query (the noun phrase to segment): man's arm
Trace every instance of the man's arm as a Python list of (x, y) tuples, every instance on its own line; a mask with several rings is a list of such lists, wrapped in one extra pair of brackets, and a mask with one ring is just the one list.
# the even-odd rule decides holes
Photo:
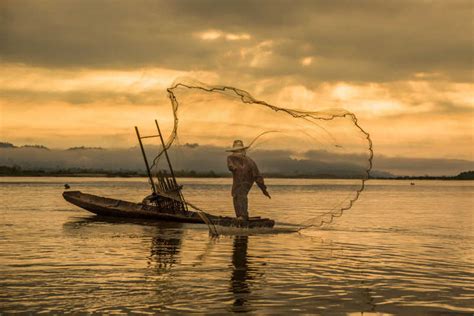
[(264, 195), (271, 199), (271, 197), (267, 190), (267, 188), (264, 182), (264, 178), (263, 177), (260, 173), (258, 168), (255, 162), (249, 158), (250, 162), (251, 160), (252, 168), (252, 173), (254, 177), (254, 179), (256, 183), (261, 190)]
[(264, 195), (271, 199), (271, 197), (267, 190), (267, 188), (265, 184), (264, 185), (264, 180), (262, 176), (260, 176), (260, 177), (256, 179), (256, 182), (259, 187)]

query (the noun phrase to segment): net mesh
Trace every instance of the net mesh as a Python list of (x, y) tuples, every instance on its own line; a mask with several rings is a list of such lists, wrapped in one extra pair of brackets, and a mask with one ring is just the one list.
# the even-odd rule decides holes
[[(172, 108), (169, 127), (169, 135), (165, 143), (176, 170), (195, 175), (231, 175), (227, 168), (226, 151), (236, 139), (242, 140), (246, 146), (250, 146), (246, 154), (255, 161), (266, 180), (272, 199), (264, 197), (255, 185), (249, 194), (249, 216), (261, 216), (276, 219), (277, 226), (290, 225), (301, 228), (317, 227), (330, 223), (352, 207), (364, 189), (372, 166), (373, 151), (370, 136), (359, 124), (356, 115), (343, 109), (328, 109), (317, 111), (296, 110), (278, 106), (256, 99), (244, 90), (228, 86), (211, 86), (189, 79), (178, 79), (167, 90)], [(203, 180), (201, 185), (185, 187), (184, 194), (189, 207), (217, 215), (235, 216), (228, 179)], [(151, 164), (156, 168), (165, 151), (160, 151)], [(212, 194), (203, 194), (208, 188)], [(295, 178), (305, 178), (306, 180), (295, 180)]]

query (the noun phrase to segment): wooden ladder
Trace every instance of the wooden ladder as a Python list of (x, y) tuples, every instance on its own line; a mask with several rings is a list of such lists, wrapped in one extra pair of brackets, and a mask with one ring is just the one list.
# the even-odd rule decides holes
[[(165, 197), (165, 199), (161, 199), (160, 204), (163, 208), (176, 210), (177, 211), (187, 211), (187, 205), (181, 192), (182, 186), (177, 183), (176, 179), (163, 137), (157, 119), (155, 122), (158, 134), (147, 136), (141, 136), (137, 125), (135, 129), (141, 150), (143, 156), (153, 195)], [(150, 138), (154, 138), (159, 136), (167, 162), (169, 168), (170, 174), (168, 175), (164, 172), (159, 171), (156, 175), (158, 181), (155, 184), (144, 148), (142, 139)]]

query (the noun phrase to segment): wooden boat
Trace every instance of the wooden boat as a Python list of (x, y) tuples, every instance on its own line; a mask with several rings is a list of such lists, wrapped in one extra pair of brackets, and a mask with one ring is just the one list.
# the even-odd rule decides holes
[[(211, 233), (215, 233), (215, 226), (225, 226), (241, 228), (254, 228), (261, 227), (272, 228), (276, 222), (270, 219), (257, 217), (252, 217), (244, 221), (233, 217), (217, 216), (205, 213), (200, 211), (196, 212), (188, 210), (189, 203), (185, 201), (184, 197), (181, 191), (182, 187), (177, 183), (162, 135), (157, 120), (155, 122), (158, 134), (149, 136), (141, 136), (137, 127), (135, 129), (145, 164), (150, 184), (151, 184), (152, 194), (146, 197), (141, 203), (137, 203), (109, 198), (99, 196), (78, 191), (65, 191), (63, 194), (64, 199), (69, 202), (86, 210), (98, 215), (105, 216), (124, 217), (165, 221), (172, 221), (190, 223), (204, 223), (208, 225)], [(143, 145), (142, 140), (143, 138), (159, 137), (169, 169), (169, 175), (160, 172), (156, 173), (157, 183), (153, 177)]]
[(137, 203), (109, 198), (99, 196), (78, 191), (65, 191), (63, 194), (64, 199), (70, 203), (98, 215), (102, 216), (123, 217), (145, 219), (163, 221), (171, 221), (189, 223), (205, 223), (204, 219), (208, 219), (212, 225), (229, 226), (243, 228), (250, 228), (265, 227), (270, 228), (274, 226), (274, 221), (270, 219), (257, 217), (252, 217), (247, 221), (238, 220), (237, 218), (221, 216), (217, 216), (205, 213), (201, 215), (197, 212), (179, 209), (168, 209), (164, 210), (157, 205), (149, 204), (145, 201), (141, 203)]
[(98, 196), (91, 194), (83, 193), (79, 191), (65, 191), (63, 194), (64, 199), (72, 204), (98, 215), (103, 216), (125, 217), (147, 219), (195, 223), (204, 223), (200, 216), (196, 212), (179, 210), (177, 211), (167, 210), (164, 213), (158, 206), (141, 203), (137, 203)]

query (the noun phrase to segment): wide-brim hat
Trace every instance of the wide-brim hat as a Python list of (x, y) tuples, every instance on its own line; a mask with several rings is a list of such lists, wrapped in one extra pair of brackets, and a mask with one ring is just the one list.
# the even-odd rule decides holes
[(244, 146), (243, 141), (239, 140), (235, 140), (233, 143), (233, 144), (232, 148), (226, 150), (226, 152), (234, 152), (248, 149), (250, 147), (248, 146)]

